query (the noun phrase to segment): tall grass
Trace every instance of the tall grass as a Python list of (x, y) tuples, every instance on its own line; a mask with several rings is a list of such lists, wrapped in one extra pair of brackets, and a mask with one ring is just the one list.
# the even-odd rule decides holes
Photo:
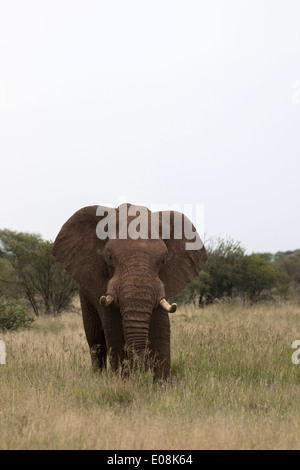
[(200, 310), (193, 307), (180, 308), (171, 318), (173, 384), (154, 384), (151, 375), (145, 372), (137, 374), (125, 382), (109, 371), (98, 375), (92, 372), (89, 354), (80, 315), (68, 313), (56, 318), (40, 317), (31, 329), (0, 334), (6, 344), (7, 360), (6, 365), (0, 365), (0, 449), (230, 449), (271, 449), (284, 448), (295, 449), (300, 447), (300, 367), (291, 362), (293, 340), (300, 339), (300, 306), (288, 303), (274, 305), (245, 306), (237, 304), (213, 305)]

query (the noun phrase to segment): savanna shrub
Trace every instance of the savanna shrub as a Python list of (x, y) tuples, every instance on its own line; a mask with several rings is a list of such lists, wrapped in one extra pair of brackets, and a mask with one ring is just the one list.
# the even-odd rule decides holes
[(34, 320), (34, 318), (27, 313), (23, 308), (15, 304), (11, 303), (7, 304), (3, 303), (0, 303), (0, 330), (16, 330), (20, 328), (24, 328), (29, 327)]

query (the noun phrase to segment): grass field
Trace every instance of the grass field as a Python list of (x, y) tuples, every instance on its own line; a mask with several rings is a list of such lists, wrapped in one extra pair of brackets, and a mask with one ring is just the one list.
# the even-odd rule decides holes
[(77, 313), (67, 313), (55, 318), (41, 316), (29, 330), (0, 333), (0, 338), (6, 342), (7, 361), (5, 365), (0, 365), (0, 449), (153, 449), (157, 450), (224, 449), (300, 449), (300, 365), (293, 365), (291, 343), (300, 337), (300, 305), (284, 303), (277, 305), (249, 307), (237, 304), (225, 304), (213, 305), (201, 310), (192, 307), (180, 308), (171, 318), (173, 383), (161, 386), (153, 383), (149, 374), (140, 374), (125, 382), (111, 373), (95, 374), (91, 371), (89, 354), (83, 330), (81, 316)]

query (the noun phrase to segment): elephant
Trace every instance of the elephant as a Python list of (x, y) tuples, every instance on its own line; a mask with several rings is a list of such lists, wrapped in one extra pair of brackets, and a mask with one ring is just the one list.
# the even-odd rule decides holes
[[(86, 206), (74, 213), (61, 228), (53, 244), (52, 253), (56, 258), (77, 282), (81, 306), (84, 330), (89, 347), (93, 370), (106, 370), (108, 360), (112, 371), (122, 370), (122, 376), (129, 376), (135, 364), (150, 367), (155, 379), (169, 380), (171, 376), (170, 329), (169, 313), (176, 311), (176, 304), (170, 305), (167, 299), (181, 291), (201, 270), (207, 259), (205, 248), (195, 228), (186, 216), (176, 211), (162, 211), (152, 212), (146, 207), (125, 203), (115, 209), (103, 206)], [(186, 222), (191, 225), (191, 236), (187, 238), (185, 231)], [(192, 248), (187, 246), (192, 237), (198, 242)]]

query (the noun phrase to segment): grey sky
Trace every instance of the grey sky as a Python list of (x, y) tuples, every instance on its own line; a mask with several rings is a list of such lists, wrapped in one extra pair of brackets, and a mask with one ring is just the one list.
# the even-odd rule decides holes
[(46, 239), (54, 239), (62, 224), (78, 209), (86, 205), (103, 204), (114, 206), (125, 201), (150, 206), (154, 204), (205, 204), (205, 236), (231, 236), (250, 251), (274, 251), (300, 248), (300, 131), (300, 1), (253, 0), (201, 1), (184, 0), (136, 1), (0, 0), (0, 156), (1, 160), (0, 211), (0, 227), (40, 233)]

